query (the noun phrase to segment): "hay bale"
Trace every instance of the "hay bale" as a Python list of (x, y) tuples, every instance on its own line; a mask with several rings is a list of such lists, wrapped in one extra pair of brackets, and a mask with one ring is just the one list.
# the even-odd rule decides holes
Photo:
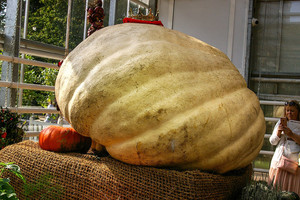
[[(222, 175), (218, 174), (207, 173), (199, 170), (183, 171), (150, 167), (129, 165), (116, 160), (109, 156), (103, 157), (98, 157), (92, 154), (66, 153), (58, 153), (42, 150), (36, 142), (30, 141), (25, 141), (20, 143), (8, 146), (0, 151), (0, 162), (14, 162), (21, 167), (22, 174), (26, 177), (27, 182), (35, 186), (35, 191), (31, 192), (30, 199), (41, 199), (42, 195), (46, 196), (51, 199), (57, 198), (62, 199), (232, 199), (247, 183), (251, 176), (252, 170), (252, 166)], [(11, 183), (15, 189), (17, 194), (20, 199), (25, 199), (26, 197), (23, 184), (16, 176), (10, 175)], [(49, 179), (41, 178), (47, 173), (51, 176)], [(44, 181), (48, 181), (48, 183), (41, 183)], [(3, 174), (6, 176), (10, 174)]]

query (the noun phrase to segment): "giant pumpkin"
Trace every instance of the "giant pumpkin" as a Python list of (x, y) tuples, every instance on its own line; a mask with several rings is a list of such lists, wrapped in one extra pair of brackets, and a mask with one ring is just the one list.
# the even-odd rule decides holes
[(175, 167), (183, 169), (201, 169), (222, 173), (247, 166), (258, 155), (263, 142), (265, 130), (265, 122), (263, 113), (256, 95), (248, 89), (245, 81), (239, 72), (223, 52), (195, 38), (182, 33), (159, 26), (153, 25), (127, 23), (108, 27), (96, 32), (80, 44), (68, 55), (60, 69), (56, 82), (55, 91), (58, 104), (63, 115), (79, 133), (91, 137), (97, 150), (104, 146), (111, 156), (126, 163), (138, 165)]

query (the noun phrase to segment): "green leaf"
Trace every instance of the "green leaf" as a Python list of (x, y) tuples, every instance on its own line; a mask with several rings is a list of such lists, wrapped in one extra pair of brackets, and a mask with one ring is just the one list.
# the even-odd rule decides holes
[(15, 162), (6, 163), (0, 162), (0, 165), (4, 166), (9, 165), (14, 163)]
[(14, 164), (9, 164), (6, 166), (6, 170), (7, 169), (13, 173), (25, 183), (26, 183), (26, 181), (22, 174), (21, 173), (20, 167), (18, 165)]
[(0, 178), (0, 185), (3, 183), (8, 183), (9, 181), (9, 179), (4, 178)]
[(9, 183), (9, 179), (0, 179), (0, 199), (5, 199), (16, 200), (18, 199), (14, 189)]
[(20, 167), (18, 165), (14, 164), (7, 164), (6, 167), (8, 169), (11, 171), (20, 173)]

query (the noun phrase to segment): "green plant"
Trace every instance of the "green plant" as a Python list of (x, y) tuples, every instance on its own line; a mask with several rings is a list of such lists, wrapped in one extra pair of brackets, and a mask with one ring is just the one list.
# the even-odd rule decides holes
[[(24, 81), (25, 83), (38, 84), (52, 86), (54, 86), (55, 81), (58, 71), (59, 70), (51, 69), (44, 69), (40, 67), (32, 66), (26, 66), (26, 68), (24, 74)], [(48, 104), (48, 99), (52, 99), (53, 100), (55, 99), (54, 92), (46, 91), (45, 91), (24, 90), (23, 93), (23, 105), (32, 106), (42, 106), (46, 107)], [(27, 59), (38, 60), (40, 60), (33, 57), (26, 57)], [(54, 63), (49, 60), (42, 60), (50, 63)]]
[[(63, 191), (62, 187), (58, 185), (56, 185), (52, 182), (53, 176), (48, 173), (46, 173), (40, 176), (36, 181), (28, 183), (25, 178), (21, 173), (20, 167), (12, 162), (8, 163), (6, 163), (0, 162), (1, 171), (0, 172), (0, 177), (2, 177), (4, 172), (5, 171), (9, 171), (11, 172), (23, 181), (24, 185), (24, 189), (23, 196), (24, 194), (26, 200), (29, 200), (33, 198), (31, 197), (39, 197), (37, 198), (41, 200), (48, 199), (61, 199), (58, 197), (60, 197)], [(10, 180), (9, 178), (0, 178), (0, 199), (3, 200), (18, 200), (15, 190), (13, 187), (10, 183), (9, 184)]]
[(265, 181), (251, 181), (247, 186), (243, 188), (240, 195), (237, 199), (240, 200), (299, 200), (299, 196), (295, 193), (293, 192), (281, 191), (279, 187), (275, 187), (271, 185), (270, 185)]
[(1, 138), (0, 143), (0, 149), (1, 149), (8, 145), (16, 143), (21, 142), (25, 133), (23, 129), (22, 129), (25, 123), (26, 122), (22, 123), (20, 120), (20, 116), (18, 114), (10, 112), (7, 108), (5, 109), (4, 110), (1, 106), (0, 115), (0, 134)]
[[(9, 178), (4, 178), (0, 178), (0, 199), (6, 200), (7, 199), (12, 200), (16, 200), (18, 199), (15, 192), (14, 188), (10, 185), (9, 180), (10, 182)], [(9, 171), (16, 175), (19, 178), (25, 183), (26, 183), (26, 181), (24, 177), (23, 177), (21, 173), (20, 168), (18, 165), (12, 163), (4, 163), (0, 162), (0, 166), (2, 166), (2, 168), (0, 173), (0, 177), (2, 177), (3, 172), (5, 171)]]

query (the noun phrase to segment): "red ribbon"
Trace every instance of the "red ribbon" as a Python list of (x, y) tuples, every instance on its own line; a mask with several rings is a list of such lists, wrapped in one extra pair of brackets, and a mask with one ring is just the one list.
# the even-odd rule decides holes
[(129, 18), (124, 18), (123, 21), (123, 23), (138, 23), (151, 24), (163, 26), (162, 22), (160, 21), (152, 21), (140, 20)]

